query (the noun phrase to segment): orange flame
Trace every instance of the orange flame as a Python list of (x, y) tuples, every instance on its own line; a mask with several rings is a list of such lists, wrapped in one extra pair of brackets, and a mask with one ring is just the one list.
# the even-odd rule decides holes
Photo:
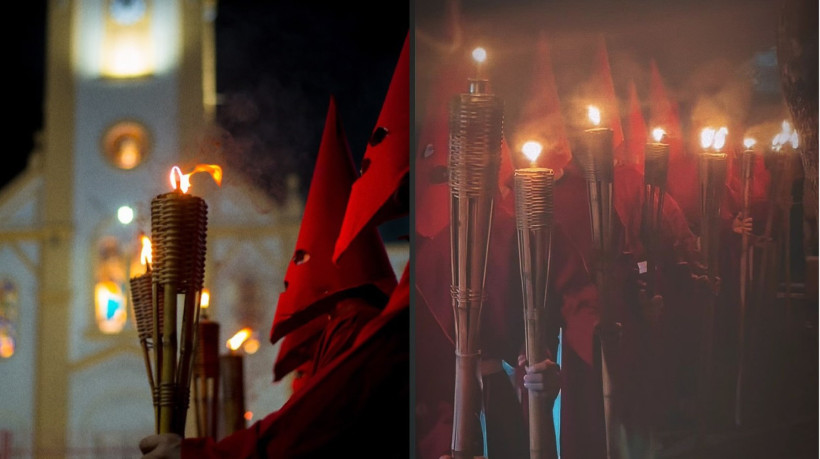
[(152, 262), (152, 249), (151, 240), (145, 235), (141, 236), (142, 247), (140, 257), (140, 261), (142, 265), (150, 265)]
[(227, 341), (226, 346), (233, 351), (238, 350), (246, 340), (250, 337), (251, 333), (251, 329), (246, 327), (240, 330)]
[[(177, 166), (172, 167), (169, 178), (173, 189), (175, 190), (179, 189), (182, 193), (186, 193), (190, 187), (190, 176), (199, 172), (208, 172), (212, 177), (218, 186), (221, 186), (222, 178), (222, 169), (220, 166), (211, 164), (198, 164), (194, 169), (194, 170), (187, 174), (182, 174), (181, 169)], [(176, 180), (178, 176), (180, 180)]]

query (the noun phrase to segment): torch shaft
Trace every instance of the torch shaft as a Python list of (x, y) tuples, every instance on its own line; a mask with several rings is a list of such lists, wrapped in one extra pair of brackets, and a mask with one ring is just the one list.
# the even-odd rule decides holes
[[(525, 350), (528, 364), (533, 365), (549, 358), (550, 354), (547, 341), (548, 324), (548, 291), (551, 248), (554, 174), (551, 169), (539, 168), (515, 170), (515, 185), (516, 225), (517, 229), (525, 330)], [(553, 394), (537, 390), (528, 390), (529, 437), (530, 455), (531, 459), (557, 458), (557, 453), (552, 412)]]
[(176, 433), (181, 435), (182, 433), (175, 430), (174, 416), (177, 400), (177, 387), (175, 379), (178, 347), (176, 326), (177, 322), (176, 295), (176, 286), (171, 284), (165, 284), (163, 296), (164, 302), (163, 310), (162, 359), (162, 364), (160, 380), (160, 433)]
[[(735, 424), (739, 426), (742, 421), (742, 394), (744, 367), (746, 316), (748, 305), (749, 283), (751, 274), (749, 237), (744, 228), (742, 232), (740, 266), (740, 305), (738, 331), (738, 368), (736, 378), (735, 403)], [(752, 178), (751, 172), (753, 155), (751, 151), (744, 151), (741, 157), (742, 203), (741, 218), (746, 220), (750, 215), (750, 205)]]
[(480, 321), (493, 207), (493, 199), (497, 183), (502, 139), (503, 105), (496, 96), (484, 92), (485, 85), (472, 84), (471, 93), (456, 95), (451, 106), (449, 124), (450, 129), (448, 166), (451, 201), (450, 235), (451, 243), (452, 304), (455, 316), (456, 360), (453, 431), (451, 449), (455, 457), (470, 457), (482, 455), (484, 441), (480, 426), (481, 404), (481, 382), (479, 370), (480, 352)]
[(699, 174), (701, 209), (701, 245), (702, 259), (707, 271), (707, 290), (702, 319), (699, 382), (701, 421), (700, 428), (704, 429), (711, 418), (710, 413), (710, 390), (712, 379), (712, 365), (715, 304), (718, 293), (719, 269), (718, 256), (720, 207), (725, 183), (727, 154), (723, 153), (702, 153), (699, 160)]

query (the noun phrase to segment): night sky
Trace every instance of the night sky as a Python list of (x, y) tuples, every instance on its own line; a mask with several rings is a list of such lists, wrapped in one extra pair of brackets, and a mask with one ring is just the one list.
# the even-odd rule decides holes
[[(296, 173), (301, 177), (301, 191), (306, 196), (320, 140), (330, 96), (334, 95), (356, 164), (360, 161), (379, 114), (402, 45), (409, 28), (409, 5), (404, 2), (387, 2), (374, 11), (372, 7), (347, 3), (313, 5), (308, 2), (219, 1), (216, 23), (217, 59), (218, 122), (227, 137), (225, 161), (246, 174), (247, 178), (276, 199), (284, 199), (285, 175)], [(4, 185), (23, 170), (33, 146), (34, 133), (42, 127), (45, 0), (22, 3), (15, 19), (19, 24), (10, 54), (12, 72), (7, 73), (15, 100), (7, 109), (11, 119), (5, 131), (10, 140), (7, 144), (0, 185)]]

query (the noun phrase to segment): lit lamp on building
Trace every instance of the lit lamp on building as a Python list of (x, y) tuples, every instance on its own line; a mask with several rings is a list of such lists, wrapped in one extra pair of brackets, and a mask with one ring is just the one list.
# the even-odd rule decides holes
[(129, 78), (146, 76), (152, 74), (154, 67), (154, 44), (152, 36), (152, 22), (148, 3), (144, 0), (110, 0), (103, 32), (105, 38), (99, 41), (102, 45), (101, 68), (101, 74), (106, 77), (113, 78)]
[(483, 455), (484, 445), (481, 423), (481, 381), (479, 367), (481, 357), (480, 340), (480, 319), (484, 296), (484, 284), (489, 243), (494, 193), (497, 186), (502, 144), (503, 102), (489, 91), (489, 81), (481, 77), (481, 67), (488, 56), (483, 48), (476, 48), (472, 55), (476, 63), (476, 77), (469, 80), (469, 91), (455, 96), (450, 109), (449, 155), (448, 159), (451, 219), (451, 286), (452, 304), (455, 318), (456, 358), (453, 426), (451, 448), (455, 458), (469, 458)]

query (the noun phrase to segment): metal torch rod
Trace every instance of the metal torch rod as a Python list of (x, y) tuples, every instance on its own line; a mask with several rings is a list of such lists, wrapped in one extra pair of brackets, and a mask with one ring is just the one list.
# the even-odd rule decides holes
[[(552, 170), (543, 168), (531, 168), (515, 171), (516, 224), (518, 235), (519, 261), (522, 285), (522, 296), (524, 301), (525, 349), (527, 360), (530, 366), (549, 358), (547, 334), (549, 328), (547, 303), (552, 229), (552, 189), (554, 174)], [(554, 399), (552, 394), (538, 390), (528, 390), (530, 459), (557, 459), (558, 455), (552, 413)]]

